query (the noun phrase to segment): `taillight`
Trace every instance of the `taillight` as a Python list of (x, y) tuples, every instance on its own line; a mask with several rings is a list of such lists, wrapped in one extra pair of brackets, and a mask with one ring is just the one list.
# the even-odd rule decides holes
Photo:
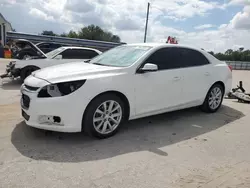
[(228, 66), (231, 72), (233, 69), (234, 68), (230, 65), (228, 65)]

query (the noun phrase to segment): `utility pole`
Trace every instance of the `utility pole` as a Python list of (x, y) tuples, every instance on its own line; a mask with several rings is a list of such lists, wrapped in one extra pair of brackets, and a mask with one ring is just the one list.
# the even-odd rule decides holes
[(149, 12), (150, 4), (148, 1), (147, 12), (146, 21), (145, 30), (144, 39), (144, 43), (146, 43), (147, 32), (148, 22)]

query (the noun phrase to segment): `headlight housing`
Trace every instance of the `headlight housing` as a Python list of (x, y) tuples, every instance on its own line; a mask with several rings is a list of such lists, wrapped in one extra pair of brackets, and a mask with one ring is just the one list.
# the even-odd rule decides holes
[(71, 93), (72, 93), (81, 87), (86, 81), (87, 80), (78, 80), (80, 81), (75, 81), (65, 82), (53, 84), (47, 85), (42, 88), (39, 92), (38, 94), (38, 98), (58, 97), (68, 95)]

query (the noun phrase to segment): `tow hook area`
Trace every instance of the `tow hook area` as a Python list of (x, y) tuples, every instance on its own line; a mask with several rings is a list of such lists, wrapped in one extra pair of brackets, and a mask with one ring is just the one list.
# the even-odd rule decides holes
[(45, 124), (54, 125), (63, 126), (63, 124), (60, 117), (58, 116), (54, 116), (40, 115), (38, 119), (40, 124)]

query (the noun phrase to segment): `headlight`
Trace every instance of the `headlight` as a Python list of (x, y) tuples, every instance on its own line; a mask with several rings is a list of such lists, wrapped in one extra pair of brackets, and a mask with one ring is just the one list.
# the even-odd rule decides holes
[(87, 80), (80, 80), (78, 81), (73, 81), (60, 83), (47, 85), (42, 88), (38, 94), (38, 96), (39, 98), (54, 97), (64, 96), (74, 92), (75, 91), (81, 87), (86, 81)]

